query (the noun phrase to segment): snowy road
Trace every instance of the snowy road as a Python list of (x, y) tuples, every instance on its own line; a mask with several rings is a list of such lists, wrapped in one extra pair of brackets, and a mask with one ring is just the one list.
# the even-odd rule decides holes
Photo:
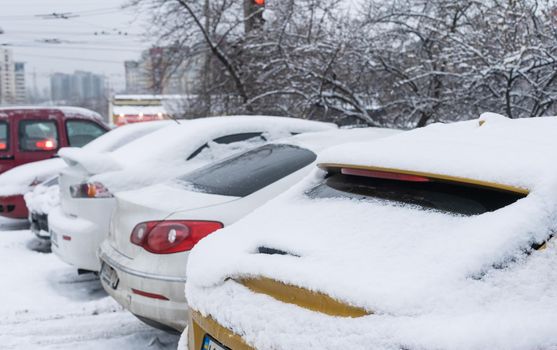
[(0, 349), (119, 349), (176, 349), (178, 337), (150, 328), (125, 311), (105, 294), (97, 278), (92, 275), (79, 275), (70, 267), (61, 262), (54, 255), (37, 252), (37, 241), (28, 230), (7, 230), (0, 225)]

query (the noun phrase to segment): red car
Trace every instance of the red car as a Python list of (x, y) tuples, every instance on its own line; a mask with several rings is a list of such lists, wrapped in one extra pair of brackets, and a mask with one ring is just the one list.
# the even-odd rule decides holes
[[(107, 132), (109, 128), (103, 121), (99, 114), (86, 109), (71, 107), (6, 107), (0, 109), (0, 174), (19, 165), (55, 157), (59, 148), (66, 147), (80, 147)], [(27, 218), (28, 213), (22, 195), (0, 197), (0, 215), (12, 218)]]

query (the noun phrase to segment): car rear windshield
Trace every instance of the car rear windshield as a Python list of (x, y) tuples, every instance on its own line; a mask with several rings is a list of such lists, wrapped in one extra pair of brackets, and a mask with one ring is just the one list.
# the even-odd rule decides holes
[(311, 198), (347, 198), (359, 200), (379, 200), (397, 204), (410, 205), (422, 209), (428, 209), (457, 214), (471, 216), (493, 211), (511, 204), (524, 197), (524, 194), (451, 182), (440, 182), (434, 181), (420, 182), (386, 179), (349, 175), (334, 173), (325, 179), (325, 181), (307, 193)]
[(0, 122), (0, 151), (3, 151), (8, 150), (9, 144), (9, 131), (8, 124), (5, 122)]
[(312, 163), (316, 158), (315, 153), (303, 148), (290, 145), (273, 144), (263, 146), (194, 171), (179, 179), (184, 182), (188, 188), (202, 192), (228, 196), (244, 197), (253, 193)]

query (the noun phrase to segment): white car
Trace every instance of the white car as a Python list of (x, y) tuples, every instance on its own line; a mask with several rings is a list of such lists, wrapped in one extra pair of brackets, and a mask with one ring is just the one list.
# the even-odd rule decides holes
[(184, 288), (186, 268), (189, 252), (198, 241), (209, 234), (236, 221), (295, 184), (311, 170), (317, 152), (329, 146), (352, 141), (374, 139), (391, 135), (399, 131), (384, 129), (370, 129), (341, 130), (300, 135), (271, 143), (211, 164), (182, 176), (176, 182), (154, 186), (137, 191), (121, 192), (116, 195), (117, 202), (108, 239), (103, 242), (99, 251), (99, 256), (102, 262), (101, 281), (107, 292), (123, 306), (143, 321), (156, 327), (182, 331), (187, 323), (187, 312)]
[(193, 120), (158, 131), (131, 143), (104, 157), (81, 157), (61, 152), (61, 156), (73, 165), (63, 171), (60, 176), (61, 192), (61, 206), (50, 213), (48, 218), (54, 251), (62, 260), (75, 267), (81, 272), (98, 272), (101, 266), (96, 255), (99, 245), (107, 237), (110, 219), (115, 203), (113, 194), (119, 191), (140, 188), (170, 179), (185, 171), (205, 164), (216, 159), (222, 158), (244, 147), (253, 147), (280, 136), (315, 131), (331, 130), (338, 127), (333, 124), (289, 118), (258, 116), (231, 116), (229, 117), (215, 117)]
[(557, 285), (556, 281), (557, 245), (551, 240), (557, 229), (557, 167), (553, 151), (557, 146), (557, 117), (531, 118), (511, 120), (489, 116), (478, 120), (442, 125), (436, 124), (371, 143), (347, 144), (323, 152), (318, 159), (319, 169), (292, 190), (231, 226), (219, 231), (200, 242), (189, 256), (186, 289), (192, 320), (189, 328), (189, 349), (261, 349), (285, 350), (298, 349), (433, 349), (500, 350), (551, 349), (557, 345)]
[[(5, 185), (0, 188), (0, 192), (9, 190), (12, 194), (17, 193), (23, 195), (29, 214), (29, 220), (31, 224), (31, 229), (39, 238), (50, 239), (47, 216), (51, 210), (59, 205), (59, 197), (58, 174), (68, 165), (64, 160), (57, 158), (22, 165), (0, 175), (0, 180)], [(81, 148), (64, 148), (59, 152), (78, 152), (82, 154), (101, 154), (114, 151), (132, 141), (167, 126), (173, 125), (173, 122), (161, 121), (122, 126), (104, 134)]]

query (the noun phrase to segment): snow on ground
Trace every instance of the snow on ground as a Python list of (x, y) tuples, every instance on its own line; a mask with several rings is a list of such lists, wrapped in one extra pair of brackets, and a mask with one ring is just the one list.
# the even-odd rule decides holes
[(131, 349), (176, 349), (179, 338), (147, 326), (125, 311), (103, 291), (99, 281), (94, 275), (78, 275), (74, 269), (64, 264), (51, 254), (38, 252), (45, 247), (26, 230), (6, 230), (3, 219), (0, 223), (0, 279), (2, 280), (0, 316), (0, 344), (2, 349), (116, 349), (120, 350)]

